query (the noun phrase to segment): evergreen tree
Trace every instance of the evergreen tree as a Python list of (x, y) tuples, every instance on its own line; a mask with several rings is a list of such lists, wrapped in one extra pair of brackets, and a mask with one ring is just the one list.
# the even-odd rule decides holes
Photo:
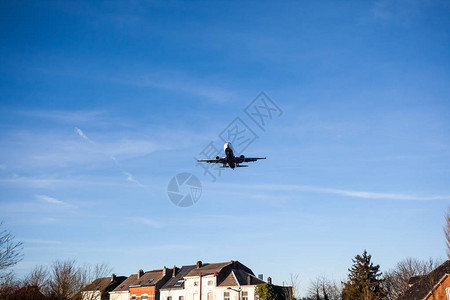
[(342, 291), (342, 300), (376, 300), (384, 298), (384, 291), (382, 287), (382, 279), (380, 278), (382, 274), (379, 270), (380, 266), (378, 265), (374, 266), (371, 260), (371, 255), (368, 255), (365, 249), (362, 255), (356, 255), (355, 259), (353, 259), (353, 265), (349, 270), (348, 280), (344, 283), (344, 287)]
[(260, 284), (256, 286), (256, 291), (260, 300), (286, 300), (287, 298), (283, 291), (282, 291), (281, 287), (266, 283), (264, 284)]

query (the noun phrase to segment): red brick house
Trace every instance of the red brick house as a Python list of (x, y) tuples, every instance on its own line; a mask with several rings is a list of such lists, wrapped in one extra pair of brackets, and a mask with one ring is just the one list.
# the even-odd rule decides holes
[(450, 260), (448, 260), (427, 275), (412, 278), (415, 280), (410, 280), (410, 286), (402, 295), (397, 298), (397, 300), (445, 300), (450, 299)]
[(130, 300), (154, 300), (159, 299), (159, 290), (172, 276), (172, 274), (176, 268), (170, 269), (165, 267), (162, 269), (149, 271), (144, 273), (142, 270), (139, 271), (135, 280), (129, 287), (130, 295)]

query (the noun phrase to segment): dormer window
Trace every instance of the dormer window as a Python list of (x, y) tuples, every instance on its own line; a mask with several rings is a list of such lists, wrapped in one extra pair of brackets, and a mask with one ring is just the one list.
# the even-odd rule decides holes
[(173, 286), (177, 287), (181, 286), (183, 284), (184, 280), (180, 280)]

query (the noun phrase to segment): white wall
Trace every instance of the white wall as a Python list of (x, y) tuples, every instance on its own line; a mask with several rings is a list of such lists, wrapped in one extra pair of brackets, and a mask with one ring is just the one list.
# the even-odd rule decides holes
[[(179, 300), (179, 296), (184, 296), (184, 300), (199, 300), (200, 283), (200, 277), (186, 277), (184, 284), (184, 289), (160, 290), (160, 300), (167, 300), (170, 295), (173, 300)], [(230, 300), (238, 300), (238, 292), (231, 290), (227, 290), (227, 287), (216, 287), (216, 276), (212, 275), (208, 276), (202, 277), (202, 300), (207, 300), (208, 293), (211, 293), (212, 297), (212, 300), (224, 300), (224, 292), (230, 292)], [(249, 286), (241, 286), (241, 291), (247, 291), (248, 295), (248, 300), (255, 300), (255, 288), (254, 284)], [(231, 287), (237, 290), (239, 287)], [(240, 300), (243, 300), (242, 296)]]
[(130, 300), (130, 295), (128, 291), (124, 291), (126, 292), (122, 292), (110, 293), (110, 295), (109, 299), (112, 300)]

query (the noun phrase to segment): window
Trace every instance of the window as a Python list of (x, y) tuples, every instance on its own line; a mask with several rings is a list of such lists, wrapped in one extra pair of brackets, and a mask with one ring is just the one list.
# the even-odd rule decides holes
[(198, 286), (198, 281), (195, 281), (194, 284), (194, 286)]
[(207, 296), (207, 300), (213, 300), (213, 297), (212, 292), (208, 292)]
[(185, 280), (179, 280), (174, 286), (178, 287), (182, 285), (184, 281)]
[(248, 292), (247, 291), (243, 291), (242, 294), (242, 300), (248, 300)]
[(230, 300), (230, 292), (224, 292), (224, 300)]
[(184, 300), (184, 296), (179, 296), (179, 300)]
[(132, 295), (131, 298), (131, 300), (136, 300), (136, 295)]
[(172, 300), (172, 298), (173, 297), (169, 296), (168, 295), (167, 300)]
[(141, 300), (147, 300), (148, 298), (148, 296), (146, 295), (142, 295), (141, 298)]
[(213, 280), (209, 280), (208, 282), (208, 286), (214, 285), (213, 284)]

